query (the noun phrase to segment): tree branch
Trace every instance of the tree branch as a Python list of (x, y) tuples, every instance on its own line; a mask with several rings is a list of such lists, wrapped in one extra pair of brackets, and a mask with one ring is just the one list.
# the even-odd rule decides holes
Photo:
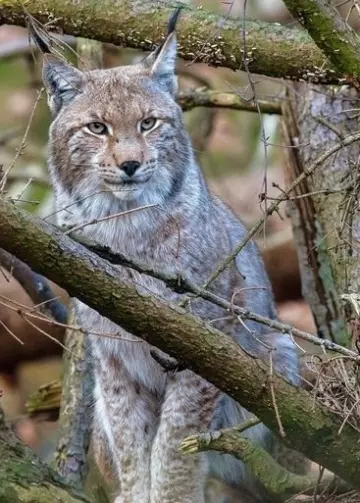
[(360, 38), (348, 24), (340, 15), (334, 6), (327, 0), (284, 0), (285, 4), (291, 13), (308, 32), (316, 44), (328, 58), (337, 70), (353, 79), (353, 83), (358, 82), (358, 77), (360, 74)]
[(188, 437), (182, 442), (181, 447), (182, 452), (186, 454), (192, 454), (209, 450), (213, 450), (232, 455), (244, 462), (259, 479), (270, 494), (285, 498), (288, 492), (293, 494), (305, 490), (311, 485), (311, 481), (310, 477), (293, 474), (277, 463), (273, 457), (264, 449), (260, 446), (255, 444), (241, 434), (236, 427), (212, 432), (208, 432)]
[[(256, 104), (252, 101), (245, 100), (237, 92), (224, 92), (199, 89), (194, 90), (188, 90), (179, 93), (177, 100), (184, 112), (185, 111), (191, 110), (196, 107), (211, 107), (222, 108), (254, 112), (258, 112)], [(274, 101), (257, 100), (262, 113), (271, 114), (281, 114), (281, 104)]]
[(55, 501), (59, 503), (78, 503), (91, 502), (86, 497), (75, 493), (70, 493), (68, 489), (57, 482), (51, 470), (45, 465), (32, 453), (30, 449), (19, 441), (6, 423), (4, 413), (0, 407), (0, 501), (8, 503), (47, 503), (50, 501)]
[[(293, 473), (279, 463), (263, 448), (242, 435), (241, 430), (241, 425), (213, 432), (208, 432), (188, 437), (182, 442), (181, 447), (182, 452), (186, 454), (192, 454), (209, 450), (213, 450), (232, 455), (244, 462), (250, 468), (252, 472), (261, 482), (269, 493), (281, 500), (287, 500), (288, 495), (306, 491), (315, 487), (319, 475), (310, 473), (306, 475), (301, 475)], [(332, 475), (324, 480), (322, 485), (333, 486), (336, 478)]]
[(342, 421), (316, 402), (306, 391), (292, 386), (276, 374), (272, 375), (272, 386), (266, 385), (269, 379), (269, 368), (265, 363), (245, 353), (236, 342), (229, 337), (212, 328), (175, 306), (171, 306), (149, 295), (141, 295), (128, 279), (121, 279), (121, 271), (90, 252), (45, 222), (41, 222), (12, 204), (0, 199), (0, 245), (11, 253), (15, 253), (32, 267), (67, 289), (70, 295), (76, 297), (129, 332), (136, 335), (162, 350), (227, 393), (256, 415), (270, 428), (276, 432), (278, 426), (277, 417), (273, 408), (271, 389), (275, 390), (278, 409), (286, 435), (285, 442), (355, 486), (360, 487), (360, 470), (358, 442), (358, 433), (347, 424), (343, 427), (342, 434), (337, 435)]
[[(108, 0), (100, 2), (89, 2), (85, 0), (69, 0), (65, 2), (54, 2), (50, 0), (31, 0), (26, 3), (26, 10), (44, 24), (50, 21), (53, 28), (69, 34), (149, 51), (165, 35), (167, 23), (174, 6), (167, 1), (159, 1), (154, 4), (153, 0)], [(332, 83), (337, 82), (346, 76), (340, 72), (335, 70), (326, 60), (323, 54), (306, 33), (295, 29), (290, 29), (277, 23), (268, 23), (248, 20), (246, 24), (246, 36), (248, 51), (248, 68), (250, 72), (276, 77), (307, 80), (315, 82)], [(206, 11), (185, 6), (178, 24), (179, 56), (190, 61), (204, 62), (210, 65), (227, 67), (236, 70), (243, 69), (243, 49), (240, 34), (243, 22), (222, 17)], [(25, 25), (26, 17), (21, 0), (0, 0), (0, 22), (10, 24)]]

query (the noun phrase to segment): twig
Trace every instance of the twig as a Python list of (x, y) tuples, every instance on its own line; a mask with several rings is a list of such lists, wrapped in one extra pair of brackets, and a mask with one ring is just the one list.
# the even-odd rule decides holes
[(15, 155), (10, 164), (3, 174), (2, 178), (0, 181), (0, 194), (3, 192), (6, 184), (8, 174), (15, 165), (18, 159), (23, 152), (26, 146), (26, 142), (29, 132), (35, 113), (38, 104), (43, 94), (44, 88), (41, 88), (36, 98), (29, 117), (25, 130), (21, 143), (17, 150)]
[(2, 320), (0, 320), (0, 324), (14, 339), (22, 345), (24, 345), (24, 342), (15, 335), (7, 326)]
[[(67, 352), (71, 352), (68, 348), (57, 339), (47, 332), (28, 319), (28, 317), (24, 316), (21, 317), (33, 328), (42, 334), (50, 339), (56, 344), (60, 346), (63, 350)], [(18, 311), (17, 311), (20, 316), (22, 313)], [(5, 306), (9, 308), (11, 307), (7, 306)], [(74, 357), (76, 357), (75, 354)]]
[(270, 387), (271, 397), (279, 429), (279, 433), (282, 438), (285, 438), (286, 434), (283, 426), (282, 423), (279, 411), (277, 404), (273, 380), (273, 364), (272, 351), (270, 351), (269, 354), (270, 366), (269, 373), (269, 377)]
[[(39, 49), (36, 43), (29, 41), (28, 37), (20, 37), (20, 38), (6, 42), (2, 42), (0, 45), (0, 59), (5, 59), (17, 57), (26, 56), (35, 51)], [(75, 45), (76, 39), (75, 37), (68, 35), (58, 35), (58, 38), (64, 43), (68, 45)]]
[[(252, 51), (248, 53), (247, 48), (246, 32), (247, 12), (247, 0), (244, 0), (243, 11), (243, 26), (242, 30), (243, 50), (243, 58), (242, 56), (243, 65), (247, 75), (249, 84), (252, 92), (252, 99), (256, 107), (258, 113), (260, 124), (260, 140), (262, 141), (264, 149), (264, 169), (263, 184), (265, 196), (266, 196), (267, 196), (267, 182), (268, 160), (268, 139), (265, 132), (264, 123), (259, 102), (258, 101), (256, 89), (249, 67), (249, 62), (252, 57)], [(266, 197), (264, 198), (265, 205), (265, 214), (267, 209), (267, 201)], [(265, 219), (264, 223), (267, 221)], [(265, 226), (264, 229), (265, 232)]]
[[(80, 326), (63, 323), (58, 322), (42, 313), (34, 311), (34, 307), (32, 308), (12, 299), (0, 294), (0, 305), (1, 305), (15, 312), (20, 316), (30, 318), (44, 322), (52, 326), (54, 326), (75, 331), (79, 331), (85, 335), (94, 335), (99, 337), (103, 337), (116, 339), (120, 339), (123, 341), (138, 343), (143, 343), (144, 341), (138, 338), (132, 338), (124, 337), (119, 333), (108, 333), (100, 331), (93, 331), (89, 332), (85, 330)], [(43, 332), (46, 336), (47, 332)]]
[(147, 209), (159, 206), (156, 204), (149, 204), (124, 211), (109, 215), (99, 218), (93, 219), (87, 222), (80, 224), (69, 229), (63, 234), (68, 235), (82, 229), (88, 226), (94, 225), (102, 222), (127, 215), (136, 212)]
[(9, 173), (7, 177), (7, 182), (26, 181), (28, 181), (31, 177), (32, 183), (48, 187), (50, 186), (49, 180), (44, 176), (36, 176), (21, 172), (16, 172), (16, 174), (13, 170), (13, 172)]
[(341, 149), (352, 144), (353, 143), (360, 140), (360, 132), (358, 132), (347, 136), (339, 143), (330, 148), (330, 149), (316, 159), (312, 165), (304, 168), (302, 172), (290, 185), (284, 193), (284, 195), (279, 197), (278, 200), (273, 203), (268, 207), (263, 216), (251, 229), (243, 240), (237, 245), (233, 251), (223, 262), (219, 264), (215, 271), (203, 285), (204, 289), (208, 288), (213, 281), (225, 270), (259, 230), (270, 215), (275, 211), (277, 211), (281, 202), (286, 201), (290, 193), (309, 176), (325, 161), (332, 155)]
[(335, 343), (326, 339), (321, 339), (311, 334), (275, 320), (264, 317), (234, 304), (199, 286), (180, 274), (176, 275), (171, 275), (161, 271), (155, 270), (151, 267), (145, 264), (129, 258), (122, 254), (112, 252), (110, 248), (106, 246), (100, 245), (83, 237), (70, 235), (73, 239), (104, 259), (113, 264), (131, 268), (141, 273), (146, 274), (162, 281), (171, 289), (176, 293), (183, 294), (187, 292), (193, 294), (217, 305), (234, 314), (241, 316), (242, 319), (248, 319), (289, 334), (311, 342), (328, 350), (337, 352), (357, 361), (360, 361), (360, 356), (354, 352)]

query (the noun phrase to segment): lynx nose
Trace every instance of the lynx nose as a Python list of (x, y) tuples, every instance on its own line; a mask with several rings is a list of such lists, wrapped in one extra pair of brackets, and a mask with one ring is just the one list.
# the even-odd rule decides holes
[(140, 163), (137, 161), (125, 161), (127, 162), (123, 162), (120, 166), (120, 170), (121, 168), (129, 177), (133, 176), (136, 171), (140, 166)]

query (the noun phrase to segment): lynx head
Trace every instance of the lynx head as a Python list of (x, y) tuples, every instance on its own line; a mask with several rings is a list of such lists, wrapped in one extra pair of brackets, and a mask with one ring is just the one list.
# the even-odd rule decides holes
[(183, 128), (182, 113), (174, 98), (177, 91), (177, 82), (175, 74), (176, 48), (175, 24), (172, 20), (167, 38), (158, 48), (140, 63), (111, 69), (82, 72), (65, 62), (51, 56), (45, 59), (43, 75), (53, 119), (50, 131), (50, 165), (54, 177), (68, 192), (82, 194), (104, 190), (110, 191), (120, 200), (142, 199), (151, 202), (161, 203), (171, 191), (181, 169), (187, 164), (190, 150), (188, 138)]

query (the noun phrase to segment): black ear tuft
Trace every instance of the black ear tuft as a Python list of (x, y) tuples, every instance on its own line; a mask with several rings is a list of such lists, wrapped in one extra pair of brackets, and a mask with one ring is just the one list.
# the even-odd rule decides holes
[(50, 37), (48, 37), (38, 21), (29, 14), (26, 17), (26, 24), (29, 32), (29, 36), (33, 38), (35, 43), (38, 47), (42, 54), (51, 54), (50, 44), (45, 39)]
[(177, 22), (181, 11), (183, 8), (183, 6), (179, 6), (174, 12), (169, 20), (168, 25), (168, 35), (172, 34), (175, 31)]
[(174, 96), (177, 91), (177, 79), (175, 73), (177, 51), (177, 47), (175, 30), (178, 18), (182, 7), (180, 7), (175, 10), (170, 19), (168, 25), (168, 33), (165, 41), (143, 61), (144, 66), (148, 68), (151, 76), (165, 90)]
[(43, 73), (43, 79), (48, 95), (48, 101), (52, 114), (55, 115), (59, 112), (63, 105), (70, 103), (75, 96), (81, 92), (82, 78), (82, 72), (71, 65), (53, 48), (53, 40), (51, 35), (47, 33), (39, 22), (28, 13), (26, 19), (29, 33), (44, 56)]

